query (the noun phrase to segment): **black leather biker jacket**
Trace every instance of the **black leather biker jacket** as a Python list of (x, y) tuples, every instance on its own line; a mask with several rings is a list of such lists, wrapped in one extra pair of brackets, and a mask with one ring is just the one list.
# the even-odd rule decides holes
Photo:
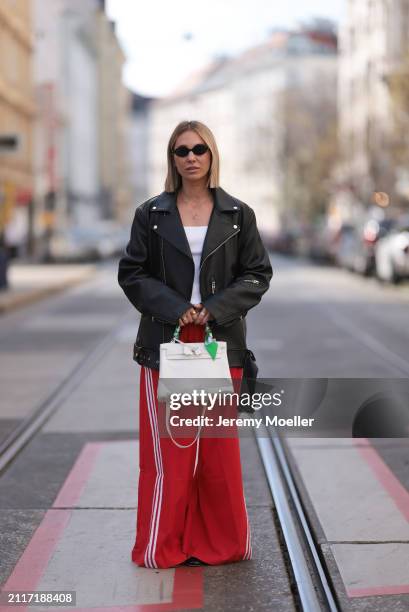
[[(192, 305), (190, 301), (194, 276), (194, 262), (176, 202), (176, 193), (163, 191), (160, 195), (146, 201), (136, 209), (129, 241), (124, 254), (119, 262), (118, 281), (126, 296), (141, 315), (133, 356), (138, 363), (159, 370), (159, 344), (170, 341), (180, 316)], [(242, 367), (246, 348), (245, 314), (260, 302), (262, 296), (268, 289), (273, 272), (268, 255), (259, 235), (254, 210), (245, 203), (231, 196), (220, 187), (210, 189), (214, 202), (201, 257), (200, 270), (200, 290), (203, 304), (210, 312), (214, 319), (209, 321), (214, 337), (227, 342), (229, 366)]]

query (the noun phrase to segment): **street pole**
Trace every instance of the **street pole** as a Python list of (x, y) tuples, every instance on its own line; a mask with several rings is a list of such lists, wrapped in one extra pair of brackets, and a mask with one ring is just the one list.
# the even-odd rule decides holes
[[(9, 191), (6, 187), (5, 183), (0, 184), (0, 291), (8, 289), (8, 254), (5, 242), (5, 229), (9, 212), (10, 203), (9, 200), (10, 195)], [(14, 154), (19, 149), (20, 140), (18, 134), (8, 133), (0, 133), (0, 156)]]

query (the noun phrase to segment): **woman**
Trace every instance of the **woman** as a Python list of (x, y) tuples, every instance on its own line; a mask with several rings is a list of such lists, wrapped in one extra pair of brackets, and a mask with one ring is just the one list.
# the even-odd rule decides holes
[(269, 287), (272, 271), (268, 256), (259, 235), (253, 210), (246, 204), (231, 196), (219, 186), (219, 157), (215, 139), (209, 128), (199, 121), (185, 121), (178, 124), (170, 138), (167, 151), (168, 171), (164, 191), (158, 196), (145, 202), (136, 209), (129, 243), (119, 264), (118, 281), (129, 300), (142, 315), (134, 348), (134, 359), (141, 365), (140, 380), (140, 466), (136, 538), (131, 560), (142, 567), (167, 568), (179, 565), (220, 564), (252, 558), (251, 537), (243, 489), (238, 438), (199, 438), (193, 446), (181, 449), (168, 437), (159, 437), (157, 389), (159, 373), (159, 344), (171, 341), (177, 323), (181, 326), (180, 340), (187, 342), (204, 341), (205, 324), (209, 325), (216, 340), (226, 340), (230, 372), (235, 384), (240, 383), (246, 348), (245, 314), (257, 304)]

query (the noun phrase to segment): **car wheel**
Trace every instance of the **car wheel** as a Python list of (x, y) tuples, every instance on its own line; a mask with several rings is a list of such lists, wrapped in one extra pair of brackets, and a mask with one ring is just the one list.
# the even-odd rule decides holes
[(392, 283), (396, 285), (400, 283), (402, 279), (402, 277), (394, 270), (393, 269)]
[(387, 259), (384, 268), (384, 277), (385, 281), (389, 283), (396, 284), (399, 282), (399, 276), (398, 276), (394, 267), (392, 259)]
[(391, 282), (392, 278), (392, 272), (391, 261), (385, 258), (376, 260), (376, 276), (379, 281), (383, 283)]
[(368, 269), (366, 258), (357, 256), (354, 261), (354, 271), (358, 274), (365, 276), (367, 275), (367, 267)]
[(373, 261), (372, 263), (370, 259), (366, 259), (365, 257), (364, 263), (363, 270), (362, 272), (363, 276), (368, 277), (372, 276), (372, 275), (374, 271), (374, 266)]

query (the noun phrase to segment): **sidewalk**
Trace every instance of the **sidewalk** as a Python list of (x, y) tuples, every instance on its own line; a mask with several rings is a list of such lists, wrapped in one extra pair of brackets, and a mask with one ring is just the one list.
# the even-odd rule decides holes
[(9, 279), (9, 288), (5, 290), (0, 290), (0, 315), (15, 309), (29, 304), (62, 291), (71, 286), (88, 279), (95, 273), (96, 265), (92, 264), (67, 264), (63, 265), (47, 264), (11, 263), (9, 269), (8, 277)]

